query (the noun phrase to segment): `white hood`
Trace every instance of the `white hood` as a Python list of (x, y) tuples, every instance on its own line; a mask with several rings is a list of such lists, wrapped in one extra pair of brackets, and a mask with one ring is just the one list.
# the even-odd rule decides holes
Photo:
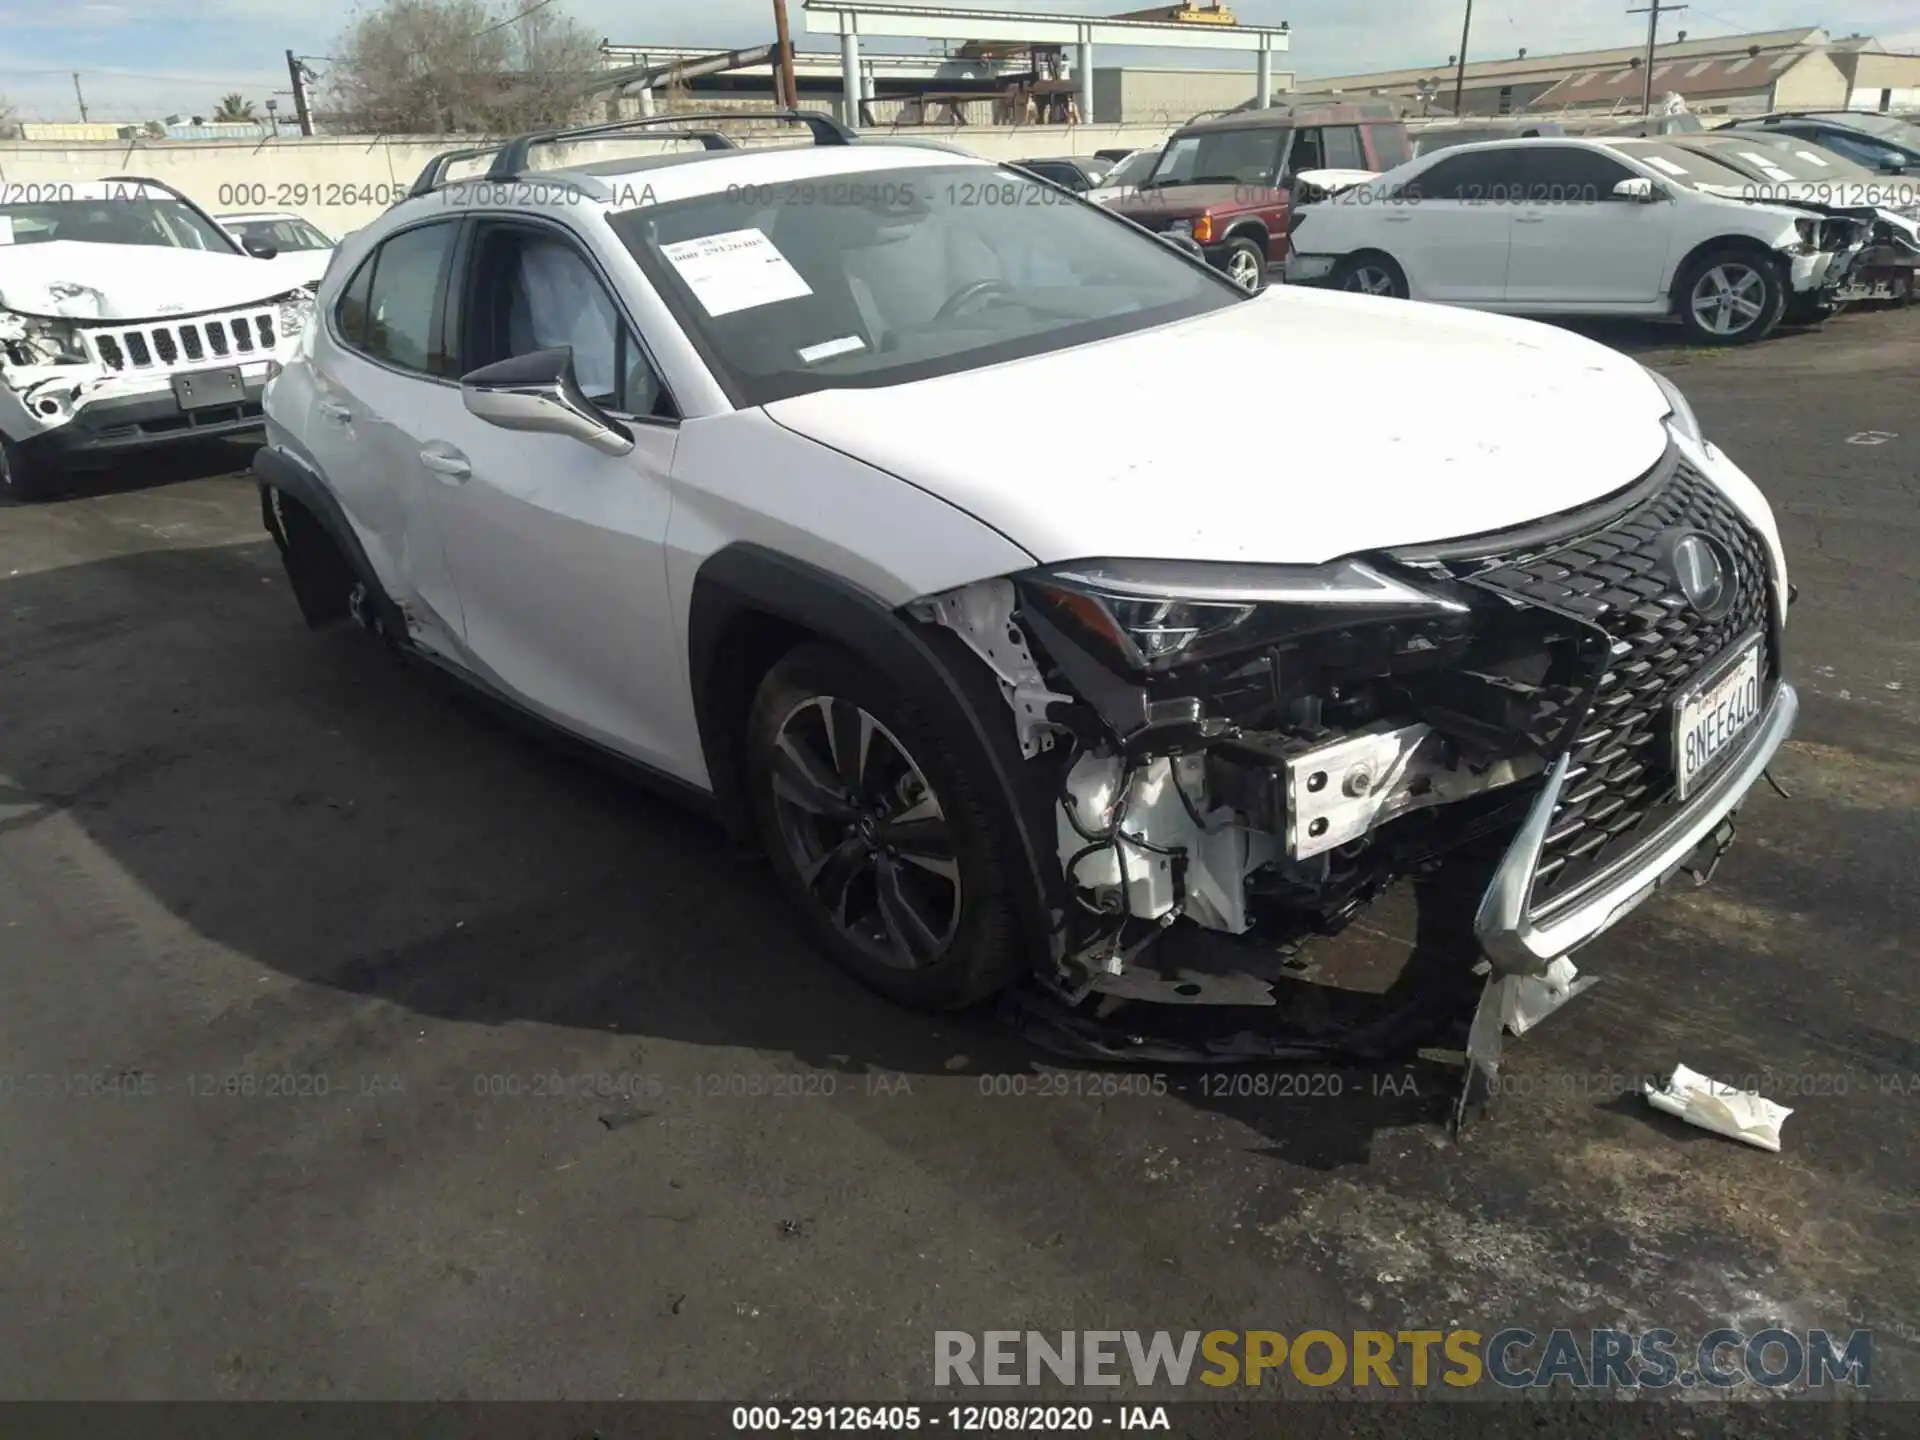
[(1597, 343), (1542, 324), (1418, 303), (1282, 286), (1208, 316), (1085, 347), (896, 387), (822, 391), (767, 406), (777, 422), (894, 474), (969, 512), (1045, 562), (1098, 557), (1317, 563), (1359, 550), (1448, 539), (1506, 528), (1581, 505), (1625, 486), (1656, 464), (1667, 443), (1665, 397), (1640, 364)]
[[(271, 262), (246, 256), (163, 246), (108, 244), (74, 241), (50, 241), (32, 244), (0, 246), (0, 307), (21, 313), (89, 320), (133, 320), (206, 312), (257, 303), (296, 288), (302, 281)], [(86, 287), (77, 294), (55, 294), (53, 285)]]

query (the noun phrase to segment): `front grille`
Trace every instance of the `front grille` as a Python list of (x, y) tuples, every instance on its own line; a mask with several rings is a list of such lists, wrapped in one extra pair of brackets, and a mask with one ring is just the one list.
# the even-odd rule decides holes
[(221, 359), (233, 354), (252, 354), (273, 349), (277, 340), (273, 312), (263, 311), (239, 316), (225, 316), (132, 327), (101, 328), (88, 331), (101, 364), (111, 372), (173, 368), (183, 363), (196, 363), (210, 355)]
[[(1744, 632), (1758, 630), (1764, 635), (1762, 691), (1769, 694), (1778, 666), (1769, 634), (1771, 570), (1764, 542), (1706, 477), (1682, 461), (1665, 485), (1602, 528), (1537, 556), (1507, 561), (1473, 576), (1473, 582), (1512, 598), (1579, 618), (1604, 630), (1611, 640), (1611, 658), (1571, 746), (1570, 768), (1544, 844), (1532, 895), (1536, 909), (1562, 896), (1630, 850), (1676, 810), (1676, 777), (1672, 767), (1670, 709), (1679, 692)], [(1717, 539), (1735, 559), (1737, 594), (1730, 612), (1714, 622), (1700, 616), (1662, 571), (1661, 540), (1674, 529), (1697, 529)]]

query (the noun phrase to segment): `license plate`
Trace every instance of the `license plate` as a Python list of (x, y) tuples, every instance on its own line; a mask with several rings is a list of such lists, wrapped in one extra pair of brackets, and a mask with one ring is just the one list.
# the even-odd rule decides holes
[(1754, 725), (1760, 714), (1762, 640), (1751, 636), (1733, 646), (1733, 657), (1716, 667), (1711, 677), (1683, 693), (1673, 704), (1674, 767), (1679, 798), (1684, 800), (1738, 745), (1739, 740)]
[(172, 377), (172, 386), (178, 403), (184, 411), (241, 404), (246, 398), (246, 389), (239, 366), (226, 366), (182, 373)]

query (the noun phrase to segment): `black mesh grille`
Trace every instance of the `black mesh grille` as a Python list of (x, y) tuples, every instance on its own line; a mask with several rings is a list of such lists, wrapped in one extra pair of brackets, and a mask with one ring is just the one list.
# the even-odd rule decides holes
[(237, 318), (230, 321), (236, 349), (241, 352), (251, 352), (254, 347), (251, 328), (248, 320), (244, 318)]
[(229, 352), (228, 333), (223, 323), (216, 320), (206, 324), (206, 333), (208, 342), (213, 354), (217, 356), (226, 356)]
[(176, 362), (179, 357), (179, 351), (172, 331), (163, 327), (154, 329), (153, 336), (154, 348), (162, 363), (170, 365)]
[[(1638, 838), (1663, 822), (1676, 808), (1676, 778), (1672, 767), (1670, 709), (1679, 692), (1744, 632), (1770, 629), (1770, 567), (1764, 543), (1707, 478), (1683, 463), (1661, 489), (1603, 528), (1534, 558), (1502, 564), (1472, 579), (1515, 599), (1580, 617), (1604, 629), (1613, 641), (1611, 660), (1572, 746), (1568, 777), (1543, 848), (1532, 897), (1536, 907), (1554, 900), (1632, 848)], [(1698, 529), (1718, 540), (1735, 559), (1737, 593), (1730, 612), (1711, 622), (1698, 614), (1664, 574), (1663, 543), (1674, 529)], [(1769, 640), (1763, 649), (1762, 693), (1768, 694), (1778, 665)]]
[(145, 338), (140, 332), (130, 331), (125, 334), (128, 353), (135, 366), (145, 366), (152, 364), (152, 357)]
[(126, 361), (118, 341), (112, 335), (99, 335), (96, 340), (102, 362), (109, 370), (118, 371), (124, 368)]
[(181, 326), (180, 337), (185, 354), (189, 360), (199, 360), (204, 358), (204, 349), (199, 326), (191, 324)]

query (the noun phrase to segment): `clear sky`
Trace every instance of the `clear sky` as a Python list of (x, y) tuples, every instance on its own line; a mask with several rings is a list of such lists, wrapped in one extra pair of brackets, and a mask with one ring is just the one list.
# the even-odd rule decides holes
[[(279, 91), (284, 111), (290, 111), (283, 51), (324, 57), (354, 12), (331, 0), (36, 0), (0, 0), (0, 94), (23, 118), (78, 120), (72, 71), (79, 71), (91, 119), (144, 119), (175, 111), (205, 114), (228, 92), (238, 91), (257, 104)], [(1463, 5), (1453, 0), (1228, 0), (1243, 22), (1293, 25), (1293, 54), (1280, 65), (1304, 77), (1444, 62), (1458, 43)], [(722, 50), (772, 39), (771, 0), (552, 0), (594, 32), (616, 41), (713, 46)], [(1645, 18), (1625, 13), (1637, 0), (1476, 0), (1470, 57), (1635, 43), (1645, 32)], [(1920, 51), (1920, 0), (1825, 0), (1712, 0), (1662, 21), (1663, 40), (1684, 28), (1694, 37), (1821, 24), (1837, 35), (1859, 32)], [(1097, 14), (1143, 8), (1145, 0), (1001, 0), (974, 7)], [(1101, 61), (1224, 66), (1234, 57), (1196, 52), (1106, 52)], [(794, 41), (801, 48), (829, 48), (831, 37), (807, 34), (799, 0), (789, 0)], [(495, 0), (499, 14), (512, 13), (508, 0)]]

